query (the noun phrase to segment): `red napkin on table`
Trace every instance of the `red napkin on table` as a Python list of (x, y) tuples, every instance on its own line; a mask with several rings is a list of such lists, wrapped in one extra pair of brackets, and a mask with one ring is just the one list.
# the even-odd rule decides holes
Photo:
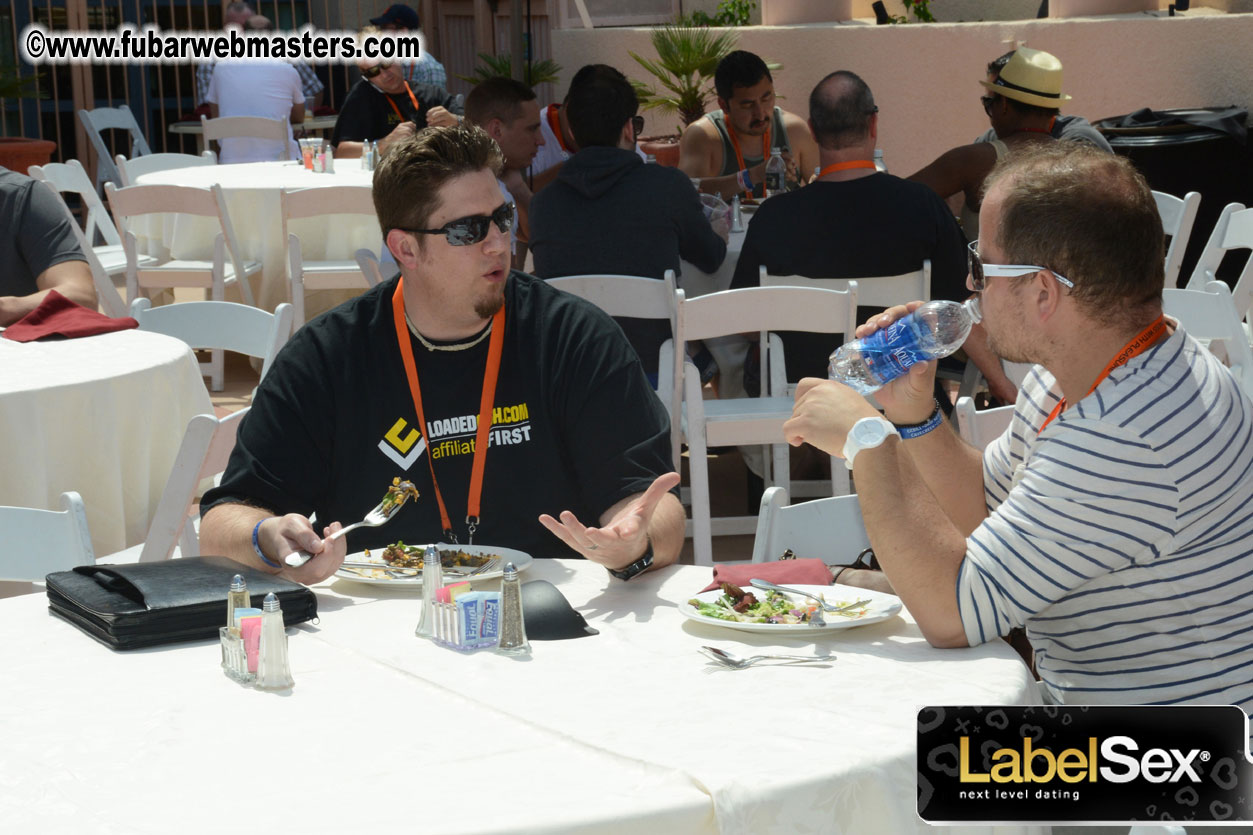
[(312, 115), (316, 117), (333, 115), (337, 115), (337, 110), (333, 107), (329, 105), (322, 105), (315, 108)]
[(88, 309), (51, 290), (37, 308), (3, 331), (2, 336), (13, 341), (26, 342), (54, 335), (69, 338), (88, 336), (139, 327), (137, 321), (132, 317), (111, 318), (93, 310)]
[(752, 564), (716, 565), (713, 571), (713, 581), (700, 592), (714, 590), (720, 587), (721, 583), (728, 582), (740, 587), (747, 587), (752, 579), (760, 579), (783, 585), (832, 585), (832, 575), (830, 569), (818, 558), (804, 558)]

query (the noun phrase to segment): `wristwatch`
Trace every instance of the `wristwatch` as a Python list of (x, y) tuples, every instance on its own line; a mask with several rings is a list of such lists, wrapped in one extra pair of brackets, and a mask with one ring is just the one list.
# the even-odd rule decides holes
[(626, 581), (643, 572), (652, 566), (653, 562), (653, 551), (651, 541), (648, 541), (646, 548), (642, 556), (632, 563), (620, 569), (608, 569), (609, 573), (616, 578)]
[(856, 454), (861, 450), (875, 448), (883, 444), (891, 434), (899, 438), (900, 434), (894, 425), (883, 417), (877, 415), (863, 418), (854, 423), (848, 434), (842, 452), (848, 469), (852, 471)]

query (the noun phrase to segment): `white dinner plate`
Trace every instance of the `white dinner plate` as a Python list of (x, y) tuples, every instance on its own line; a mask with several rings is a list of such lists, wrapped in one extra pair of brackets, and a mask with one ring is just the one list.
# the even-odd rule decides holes
[[(499, 569), (471, 576), (447, 574), (443, 578), (446, 584), (467, 580), (480, 580), (501, 578), (506, 563), (512, 563), (520, 573), (532, 564), (533, 558), (527, 553), (508, 548), (479, 545), (450, 545), (441, 543), (436, 546), (441, 550), (461, 550), (473, 555), (501, 557)], [(422, 587), (421, 571), (412, 571), (412, 576), (390, 577), (382, 570), (340, 568), (336, 573), (335, 577), (360, 583), (398, 587)], [(367, 557), (364, 552), (349, 554), (345, 559), (354, 562), (378, 562), (381, 568), (387, 568), (382, 558), (383, 548), (377, 548)]]
[[(811, 626), (807, 623), (787, 624), (743, 622), (724, 620), (702, 614), (686, 600), (677, 607), (683, 616), (695, 622), (751, 632), (776, 633), (818, 632), (851, 628), (878, 622), (893, 616), (903, 607), (898, 597), (888, 594), (841, 585), (822, 586), (797, 584), (790, 587), (821, 596), (830, 604), (839, 605), (863, 599), (870, 599), (863, 613), (856, 618), (834, 613), (825, 613), (826, 627)], [(723, 593), (716, 589), (695, 595), (695, 599), (709, 603), (715, 602)], [(801, 604), (814, 601), (799, 595), (788, 595), (789, 599)], [(746, 591), (752, 591), (757, 594), (765, 594), (764, 590), (743, 586)]]

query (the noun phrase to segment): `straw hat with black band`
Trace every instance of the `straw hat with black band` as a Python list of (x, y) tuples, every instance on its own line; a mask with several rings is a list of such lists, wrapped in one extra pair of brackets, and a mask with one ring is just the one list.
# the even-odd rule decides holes
[(981, 84), (993, 93), (1027, 104), (1045, 108), (1059, 108), (1062, 102), (1069, 101), (1071, 97), (1062, 93), (1062, 63), (1050, 53), (1021, 46), (1003, 67), (995, 81), (980, 80)]

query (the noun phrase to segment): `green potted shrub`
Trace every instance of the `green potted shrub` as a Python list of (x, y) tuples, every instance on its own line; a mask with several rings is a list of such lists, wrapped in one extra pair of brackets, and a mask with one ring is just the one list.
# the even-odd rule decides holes
[[(459, 75), (455, 77), (473, 84), (495, 77), (512, 78), (511, 54), (507, 53), (493, 55), (479, 52), (478, 56), (480, 62), (472, 75)], [(543, 83), (557, 82), (561, 69), (560, 65), (551, 60), (546, 59), (524, 64), (524, 83), (533, 88)]]
[(700, 27), (664, 26), (653, 29), (651, 41), (658, 57), (653, 61), (630, 51), (631, 57), (656, 79), (656, 86), (637, 81), (633, 82), (643, 110), (679, 115), (678, 132), (642, 137), (640, 144), (645, 153), (651, 154), (662, 164), (677, 166), (679, 153), (678, 140), (680, 132), (704, 114), (713, 90), (713, 78), (718, 62), (735, 48), (738, 36), (733, 32), (722, 32)]

